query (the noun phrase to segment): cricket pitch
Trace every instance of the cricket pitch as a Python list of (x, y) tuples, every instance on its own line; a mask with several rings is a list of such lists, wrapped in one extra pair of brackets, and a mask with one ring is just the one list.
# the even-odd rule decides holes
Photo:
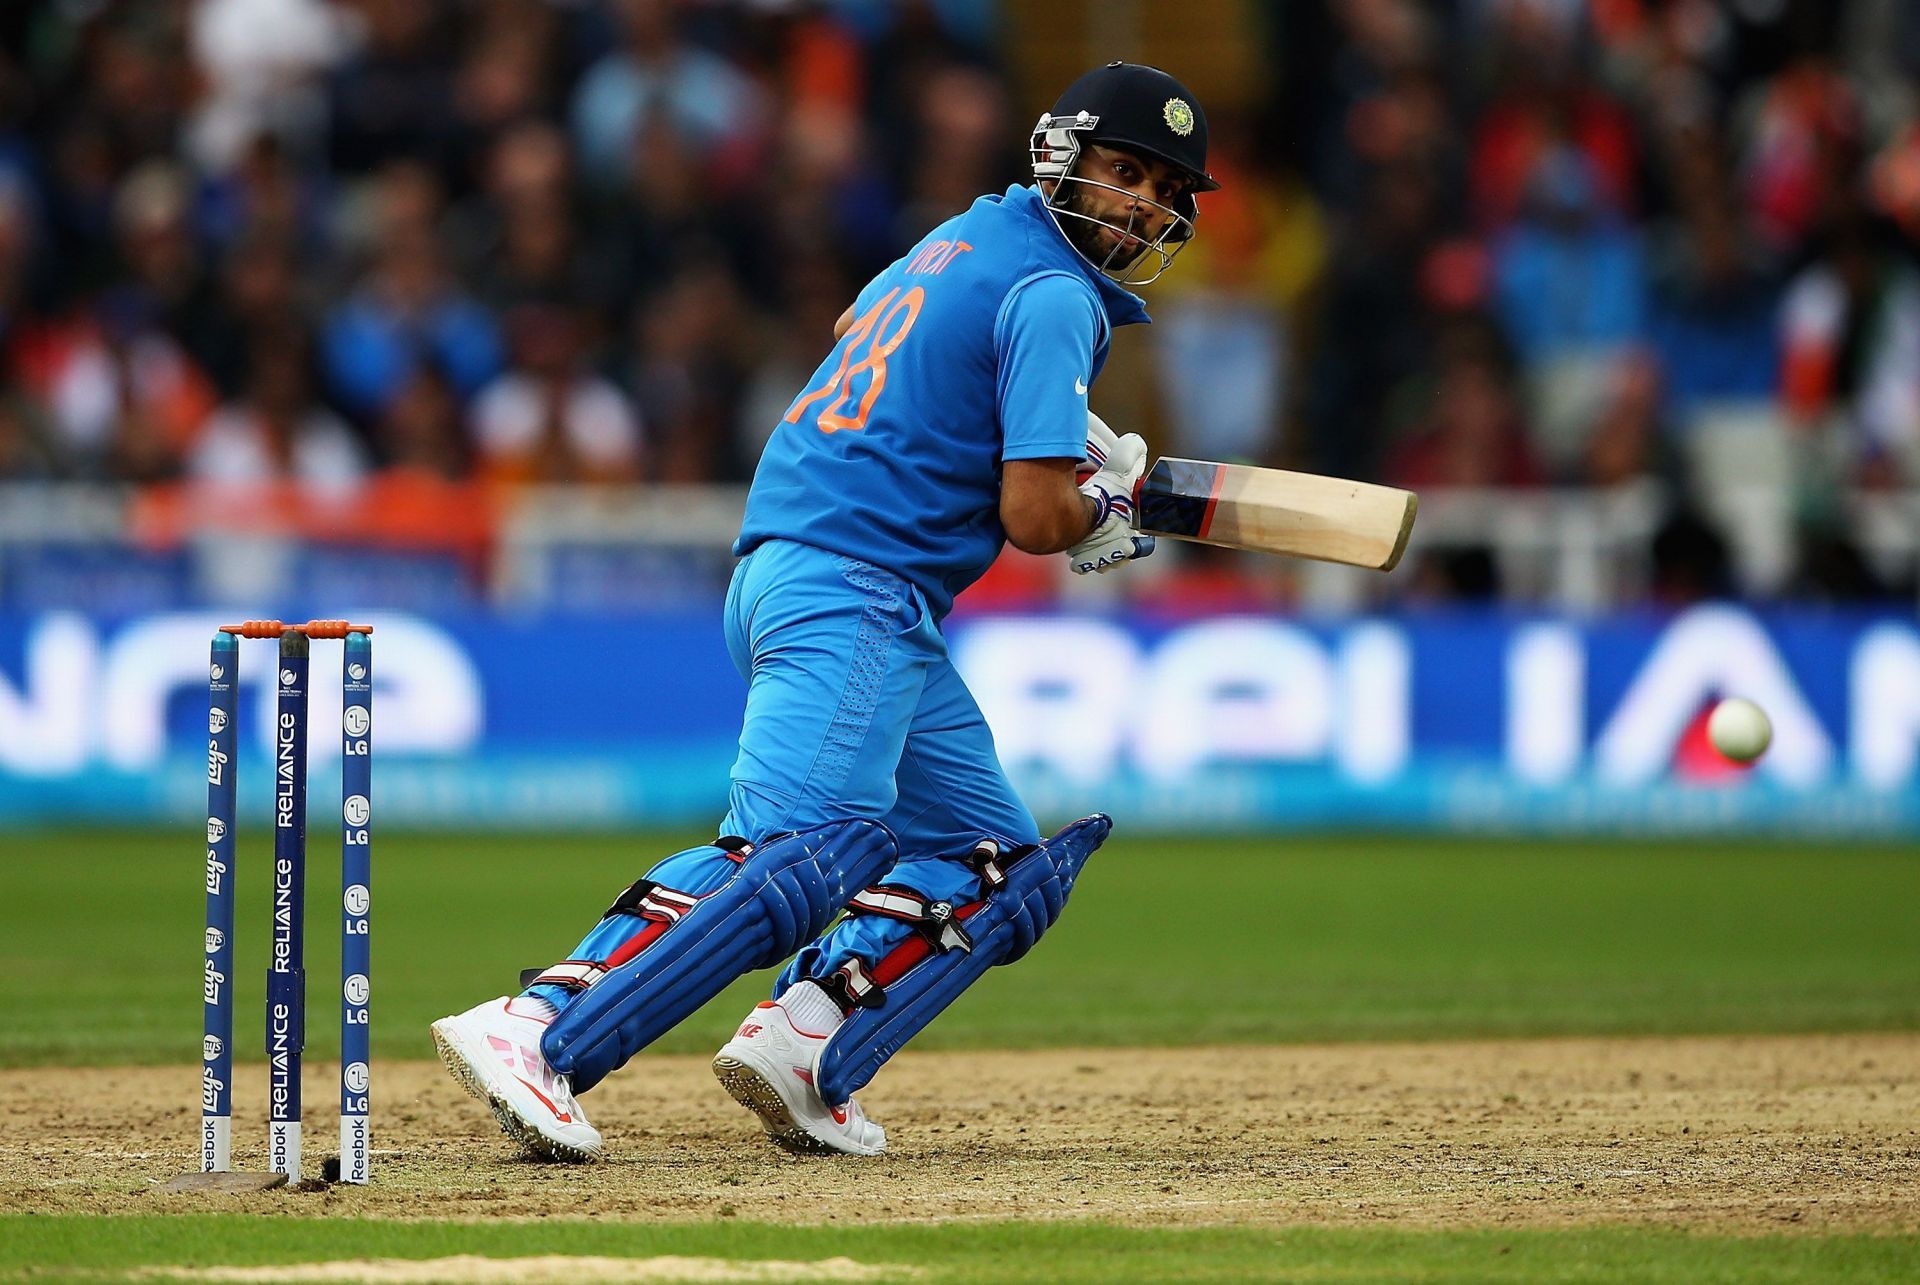
[[(920, 1221), (1030, 1217), (1221, 1225), (1562, 1226), (1629, 1221), (1724, 1232), (1920, 1230), (1920, 1034), (1533, 1040), (1495, 1042), (902, 1054), (862, 1098), (890, 1131), (892, 1152), (877, 1160), (794, 1158), (772, 1148), (695, 1057), (641, 1057), (582, 1101), (610, 1143), (607, 1163), (582, 1168), (519, 1159), (487, 1114), (432, 1062), (377, 1064), (373, 1186), (322, 1186), (241, 1196), (174, 1196), (157, 1190), (195, 1155), (197, 1068), (23, 1069), (0, 1079), (0, 1212), (127, 1213), (217, 1209), (390, 1217), (679, 1219), (728, 1216), (777, 1222)], [(248, 1063), (236, 1085), (235, 1163), (263, 1166), (265, 1075)], [(309, 1170), (333, 1150), (335, 1116), (308, 1111)], [(333, 1067), (308, 1065), (317, 1104)]]

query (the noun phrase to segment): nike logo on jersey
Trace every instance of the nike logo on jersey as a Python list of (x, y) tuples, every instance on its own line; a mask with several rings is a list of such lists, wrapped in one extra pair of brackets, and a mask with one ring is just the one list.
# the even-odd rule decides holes
[(1089, 393), (1089, 386), (1078, 377), (1075, 377), (1075, 385), (1076, 395), (1085, 396)]

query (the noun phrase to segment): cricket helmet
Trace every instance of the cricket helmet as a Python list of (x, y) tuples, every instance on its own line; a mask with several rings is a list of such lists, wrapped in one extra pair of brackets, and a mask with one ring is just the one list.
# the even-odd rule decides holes
[[(1206, 170), (1207, 126), (1205, 116), (1192, 93), (1166, 72), (1139, 64), (1113, 62), (1085, 74), (1072, 83), (1033, 128), (1030, 149), (1035, 179), (1053, 183), (1045, 205), (1065, 233), (1062, 217), (1090, 222), (1130, 236), (1134, 229), (1070, 208), (1068, 184), (1081, 183), (1133, 196), (1114, 186), (1073, 172), (1087, 144), (1097, 142), (1170, 164), (1187, 176), (1187, 187), (1168, 204), (1146, 201), (1170, 217), (1160, 234), (1133, 255), (1125, 255), (1119, 244), (1098, 261), (1080, 249), (1095, 267), (1125, 285), (1147, 285), (1165, 271), (1180, 247), (1193, 236), (1197, 211), (1194, 194), (1220, 187)], [(1135, 268), (1151, 273), (1143, 277), (1134, 275)]]

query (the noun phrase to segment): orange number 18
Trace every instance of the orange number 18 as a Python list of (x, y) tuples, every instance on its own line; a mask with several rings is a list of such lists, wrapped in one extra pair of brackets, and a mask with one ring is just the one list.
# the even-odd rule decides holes
[[(902, 294), (898, 288), (889, 292), (849, 327), (839, 367), (823, 385), (802, 395), (784, 417), (784, 423), (797, 424), (808, 407), (825, 398), (833, 398), (815, 421), (821, 432), (863, 429), (872, 408), (886, 385), (888, 358), (901, 346), (918, 318), (925, 291), (917, 286)], [(855, 376), (864, 371), (871, 375), (854, 414), (845, 413), (854, 395)], [(856, 362), (853, 354), (865, 342), (865, 355)]]

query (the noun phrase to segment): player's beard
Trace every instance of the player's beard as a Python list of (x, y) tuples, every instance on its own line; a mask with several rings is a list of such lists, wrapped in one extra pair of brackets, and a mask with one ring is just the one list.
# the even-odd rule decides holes
[(1083, 217), (1060, 219), (1061, 227), (1072, 244), (1091, 262), (1107, 273), (1123, 273), (1145, 253), (1150, 239), (1137, 225), (1132, 234), (1139, 240), (1132, 250), (1112, 245), (1106, 235), (1109, 230), (1125, 226), (1125, 220), (1097, 214), (1094, 204), (1101, 191), (1076, 182), (1066, 182), (1059, 202), (1062, 209)]

